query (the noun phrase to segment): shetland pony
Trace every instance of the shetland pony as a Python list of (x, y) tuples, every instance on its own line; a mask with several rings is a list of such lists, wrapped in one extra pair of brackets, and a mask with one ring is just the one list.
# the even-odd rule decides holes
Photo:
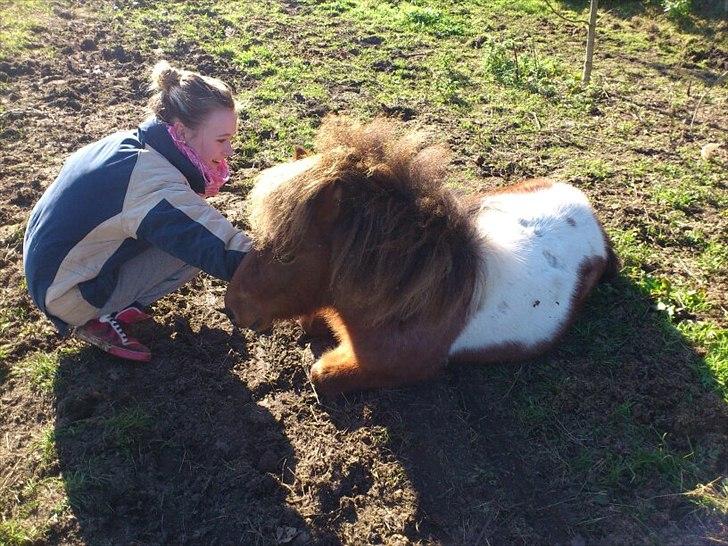
[(448, 361), (492, 362), (524, 360), (550, 349), (572, 321), (576, 310), (603, 275), (616, 273), (618, 262), (602, 228), (584, 194), (573, 186), (545, 179), (530, 180), (474, 198), (459, 198), (443, 186), (448, 153), (440, 146), (428, 146), (422, 133), (401, 133), (399, 123), (381, 118), (364, 126), (341, 116), (326, 118), (316, 138), (315, 154), (263, 170), (248, 198), (248, 214), (255, 246), (240, 264), (224, 297), (228, 314), (236, 325), (261, 330), (282, 319), (299, 318), (304, 328), (316, 328), (323, 319), (339, 344), (321, 356), (311, 369), (311, 379), (318, 393), (332, 393), (398, 385), (427, 379), (437, 374)]

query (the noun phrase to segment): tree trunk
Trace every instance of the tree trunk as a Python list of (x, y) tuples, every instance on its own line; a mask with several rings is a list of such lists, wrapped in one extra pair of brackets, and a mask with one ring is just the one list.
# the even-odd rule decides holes
[(589, 21), (588, 26), (587, 43), (585, 59), (582, 78), (582, 82), (584, 85), (588, 85), (590, 81), (593, 62), (594, 43), (595, 41), (598, 0), (591, 0)]

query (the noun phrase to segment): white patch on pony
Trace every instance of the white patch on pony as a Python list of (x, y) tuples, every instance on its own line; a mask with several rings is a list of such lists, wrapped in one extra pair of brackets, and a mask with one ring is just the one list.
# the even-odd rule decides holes
[(470, 318), (450, 349), (450, 356), (462, 351), (484, 351), (512, 343), (527, 349), (544, 342), (551, 342), (572, 313), (572, 298), (580, 282), (579, 267), (589, 257), (607, 258), (606, 242), (599, 224), (585, 195), (575, 187), (562, 183), (557, 183), (534, 191), (495, 194), (484, 197), (475, 222), (483, 239), (480, 286), (476, 288)]
[(265, 226), (266, 221), (265, 206), (266, 197), (279, 187), (297, 177), (307, 170), (315, 166), (320, 160), (320, 155), (313, 155), (302, 159), (274, 166), (262, 171), (255, 180), (253, 188), (247, 198), (247, 209), (251, 228), (255, 231), (266, 231)]

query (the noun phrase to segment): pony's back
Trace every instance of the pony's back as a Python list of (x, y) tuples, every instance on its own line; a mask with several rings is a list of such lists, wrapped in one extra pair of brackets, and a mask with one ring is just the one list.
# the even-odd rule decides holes
[(480, 284), (475, 294), (470, 319), (450, 350), (452, 358), (481, 361), (500, 361), (526, 358), (546, 349), (553, 344), (570, 323), (579, 304), (600, 277), (609, 259), (609, 243), (585, 195), (579, 190), (567, 184), (538, 179), (483, 197), (475, 220), (483, 241)]

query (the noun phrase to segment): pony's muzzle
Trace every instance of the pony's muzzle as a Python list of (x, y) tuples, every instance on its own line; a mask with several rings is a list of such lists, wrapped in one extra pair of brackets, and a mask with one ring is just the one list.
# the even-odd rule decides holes
[(272, 324), (261, 318), (254, 319), (248, 323), (242, 324), (238, 319), (233, 311), (229, 307), (225, 306), (224, 308), (219, 310), (227, 316), (235, 328), (246, 328), (256, 332), (264, 334), (270, 332), (272, 328)]
[(231, 309), (226, 306), (222, 310), (222, 312), (226, 315), (233, 325), (233, 326), (238, 327), (235, 316)]
[(257, 319), (247, 328), (259, 334), (269, 334), (272, 330), (272, 323), (266, 322), (262, 319)]

